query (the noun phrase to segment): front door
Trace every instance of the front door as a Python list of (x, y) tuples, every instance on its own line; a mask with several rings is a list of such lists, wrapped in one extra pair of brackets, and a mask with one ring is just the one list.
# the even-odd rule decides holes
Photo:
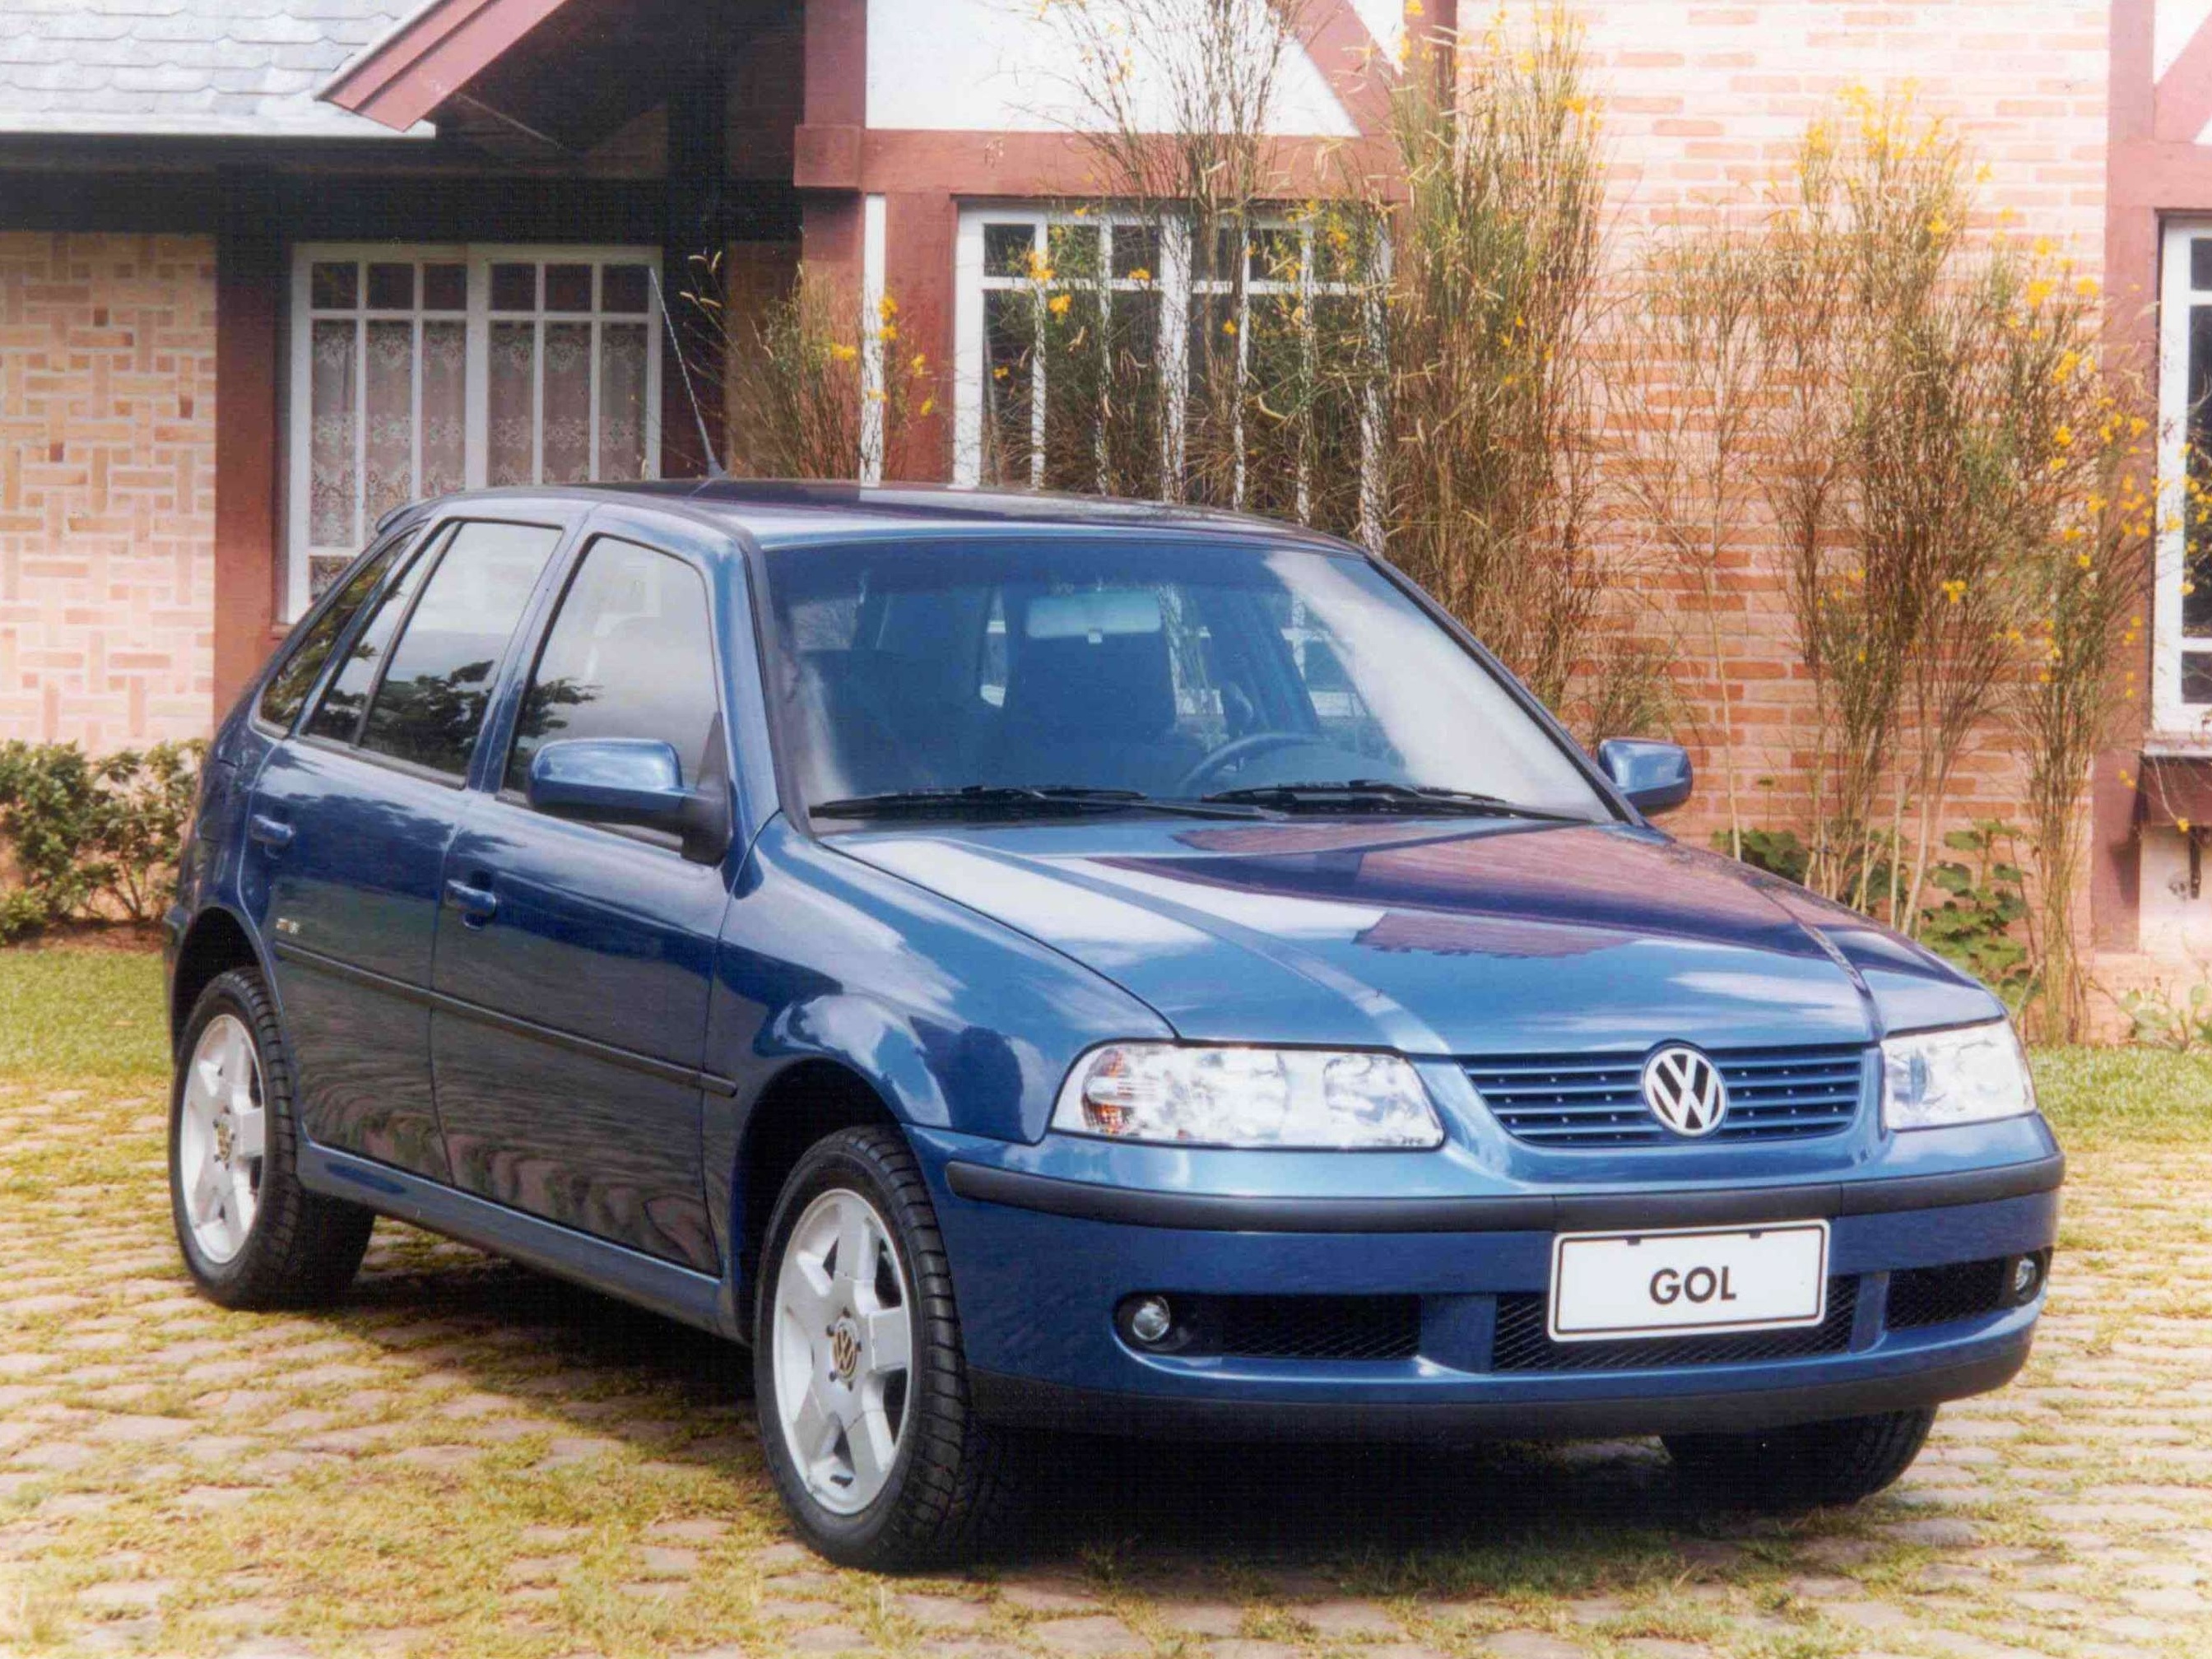
[(465, 522), (441, 529), (387, 586), (299, 729), (274, 750), (256, 783), (248, 853), (266, 901), (259, 921), (272, 946), (303, 1123), (314, 1141), (443, 1180), (448, 1176), (432, 1096), (427, 1000), (443, 860), (468, 799), (463, 787), (493, 682), (523, 611), (561, 532), (550, 526)]
[(540, 744), (561, 738), (646, 738), (670, 742), (683, 762), (685, 785), (727, 779), (706, 585), (691, 562), (633, 542), (605, 536), (588, 541), (555, 614), (515, 714), (514, 738), (494, 793), (480, 799), (446, 855), (447, 909), (437, 935), (431, 1053), (455, 1183), (485, 1198), (704, 1272), (718, 1263), (701, 1178), (702, 1066), (712, 962), (728, 896), (721, 870), (687, 861), (673, 838), (640, 830), (560, 819), (532, 810), (526, 797), (527, 769)]

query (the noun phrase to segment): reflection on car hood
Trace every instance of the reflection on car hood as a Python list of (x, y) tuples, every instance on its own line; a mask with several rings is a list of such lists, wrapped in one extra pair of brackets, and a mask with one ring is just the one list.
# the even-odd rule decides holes
[(1152, 1005), (1187, 1039), (1388, 1045), (1413, 1054), (1479, 1054), (1638, 1048), (1671, 1039), (1719, 1047), (1864, 1041), (1880, 1030), (1975, 1021), (2000, 1012), (1988, 992), (1929, 954), (1852, 914), (1727, 860), (1632, 827), (1372, 821), (1217, 825), (1126, 823), (839, 835), (836, 848), (1015, 927), (1080, 961)]

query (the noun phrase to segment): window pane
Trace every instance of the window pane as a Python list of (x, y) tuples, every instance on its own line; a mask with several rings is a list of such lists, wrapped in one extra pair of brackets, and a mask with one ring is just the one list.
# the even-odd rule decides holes
[(1102, 486), (1107, 493), (1151, 497), (1162, 494), (1164, 434), (1163, 392), (1158, 349), (1162, 295), (1154, 291), (1115, 293), (1107, 318), (1106, 352), (1109, 367), (1103, 447), (1105, 474)]
[(1059, 282), (1096, 277), (1100, 270), (1100, 233), (1096, 224), (1056, 224), (1048, 227), (1048, 261)]
[(375, 680), (377, 671), (405, 613), (408, 601), (435, 556), (428, 550), (416, 556), (388, 591), (355, 641), (305, 728), (309, 734), (343, 743), (352, 742)]
[(313, 325), (310, 350), (310, 467), (309, 540), (324, 547), (356, 545), (356, 325), (350, 320), (319, 320)]
[(488, 381), (487, 479), (493, 486), (534, 483), (536, 325), (512, 322), (490, 325)]
[(456, 531), (392, 655), (391, 663), (362, 728), (362, 747), (452, 775), (465, 773), (498, 666), (524, 605), (560, 533), (548, 527), (471, 522)]
[(1237, 503), (1238, 440), (1237, 431), (1243, 397), (1235, 294), (1228, 292), (1193, 295), (1189, 305), (1184, 422), (1185, 489), (1188, 499), (1212, 505), (1231, 507)]
[(611, 481), (637, 480), (644, 476), (647, 352), (651, 337), (644, 324), (604, 324), (601, 335), (599, 477)]
[(367, 324), (365, 462), (366, 465), (366, 516), (373, 522), (386, 511), (413, 499), (415, 327), (411, 322), (378, 320)]
[(1032, 224), (1025, 223), (986, 223), (983, 228), (985, 267), (987, 273), (995, 276), (1018, 276), (1028, 275), (1035, 244), (1035, 229)]
[(458, 264), (434, 264), (423, 266), (423, 308), (435, 311), (461, 311), (466, 307), (466, 267)]
[(289, 730), (338, 640), (409, 538), (392, 538), (363, 564), (342, 592), (307, 630), (264, 690), (258, 709), (263, 720)]
[(457, 321), (426, 321), (422, 325), (422, 495), (429, 498), (463, 489), (465, 478), (466, 366), (465, 324)]
[(1296, 231), (1280, 228), (1255, 232), (1249, 242), (1249, 278), (1254, 282), (1294, 283), (1298, 280), (1300, 262), (1299, 237)]
[(1030, 479), (1031, 458), (1035, 449), (1031, 422), (1032, 393), (1030, 355), (1035, 343), (1036, 307), (1030, 291), (1000, 289), (984, 293), (986, 373), (983, 469), (986, 481), (1027, 484)]
[(490, 304), (495, 310), (532, 311), (537, 308), (537, 265), (527, 263), (500, 263), (490, 267)]
[(310, 304), (318, 309), (351, 309), (356, 305), (358, 270), (353, 262), (315, 262), (310, 270)]
[(592, 268), (590, 264), (564, 264), (545, 266), (545, 310), (566, 312), (588, 312), (592, 309)]
[(2212, 291), (2212, 238), (2192, 239), (2191, 248), (2191, 286), (2193, 289)]
[(602, 539), (591, 548), (553, 624), (522, 706), (504, 780), (508, 790), (525, 791), (531, 758), (544, 741), (574, 738), (647, 738), (667, 742), (676, 749), (686, 785), (695, 784), (707, 769), (708, 747), (718, 707), (705, 591), (697, 574), (681, 560), (626, 543)]
[[(2190, 307), (2186, 428), (2188, 471), (2199, 489), (2212, 486), (2212, 305)], [(2212, 525), (2204, 521), (2202, 496), (2185, 512), (2185, 591), (2182, 604), (2182, 631), (2188, 636), (2212, 635)]]
[(641, 264), (611, 264), (602, 269), (601, 310), (611, 313), (642, 313), (647, 310), (650, 285), (647, 267)]
[(1097, 288), (1091, 286), (1054, 295), (1047, 306), (1046, 419), (1043, 483), (1048, 488), (1087, 491), (1099, 490), (1103, 459), (1102, 440), (1107, 416), (1108, 348)]
[(370, 310), (412, 310), (414, 304), (415, 268), (411, 264), (374, 263), (368, 267), (368, 301)]
[(2192, 705), (2212, 704), (2212, 653), (2190, 652), (2183, 653), (2181, 696), (2183, 702)]
[(542, 481), (551, 484), (585, 482), (591, 478), (592, 398), (591, 325), (586, 323), (558, 323), (545, 325), (543, 382)]
[(1119, 279), (1145, 281), (1155, 279), (1160, 269), (1158, 228), (1149, 225), (1121, 224), (1115, 227), (1113, 235), (1113, 276)]
[(332, 554), (311, 552), (308, 560), (308, 604), (317, 600), (342, 574), (351, 560), (350, 556), (343, 553)]
[(1366, 375), (1375, 362), (1365, 299), (1354, 295), (1318, 297), (1313, 307), (1314, 361), (1330, 366), (1311, 398), (1310, 452), (1307, 458), (1310, 523), (1331, 532), (1356, 539), (1359, 530), (1364, 474)]

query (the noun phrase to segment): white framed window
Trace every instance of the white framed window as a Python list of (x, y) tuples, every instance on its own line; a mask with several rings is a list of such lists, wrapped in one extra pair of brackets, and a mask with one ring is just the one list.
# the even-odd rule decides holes
[(2159, 368), (2160, 507), (2154, 596), (2153, 714), (2156, 730), (2167, 734), (2199, 734), (2212, 722), (2212, 523), (2204, 522), (2191, 504), (2188, 482), (2212, 489), (2212, 219), (2169, 221), (2165, 227), (2162, 263)]
[(289, 436), (288, 614), (297, 616), (363, 544), (377, 519), (394, 506), (468, 487), (643, 479), (656, 476), (660, 362), (654, 249), (479, 245), (410, 247), (374, 245), (301, 245), (292, 264)]
[(956, 246), (955, 481), (1203, 501), (1276, 514), (1370, 538), (1377, 533), (1379, 381), (1334, 362), (1321, 385), (1316, 340), (1352, 341), (1352, 358), (1379, 366), (1374, 284), (1359, 279), (1357, 252), (1333, 251), (1314, 223), (1284, 218), (1218, 230), (1211, 258), (1194, 258), (1192, 226), (1176, 218), (999, 204), (963, 209)]

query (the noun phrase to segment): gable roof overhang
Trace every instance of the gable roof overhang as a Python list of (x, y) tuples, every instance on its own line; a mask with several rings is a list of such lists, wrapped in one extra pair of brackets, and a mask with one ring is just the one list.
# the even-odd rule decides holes
[(430, 0), (342, 67), (319, 94), (324, 100), (390, 128), (403, 131), (414, 125), (481, 75), (570, 0)]

